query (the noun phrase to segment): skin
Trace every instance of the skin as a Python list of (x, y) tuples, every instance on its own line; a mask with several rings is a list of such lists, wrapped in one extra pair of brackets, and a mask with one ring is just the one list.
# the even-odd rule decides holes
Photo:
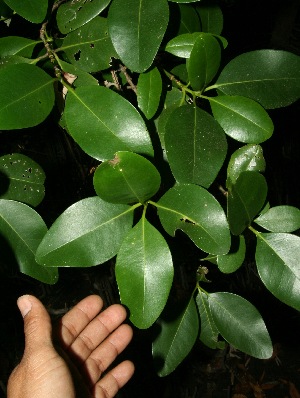
[[(129, 325), (123, 324), (126, 317), (126, 310), (120, 305), (113, 305), (101, 312), (103, 301), (99, 296), (94, 295), (86, 297), (73, 308), (62, 318), (52, 338), (52, 327), (49, 315), (40, 301), (33, 296), (26, 295), (18, 298), (18, 306), (24, 318), (25, 348), (23, 357), (19, 365), (13, 371), (8, 381), (7, 398), (109, 398), (114, 397), (120, 388), (124, 386), (134, 373), (134, 365), (129, 361), (125, 361), (103, 374), (129, 343), (132, 337), (132, 330)], [(57, 339), (58, 345), (54, 344)]]

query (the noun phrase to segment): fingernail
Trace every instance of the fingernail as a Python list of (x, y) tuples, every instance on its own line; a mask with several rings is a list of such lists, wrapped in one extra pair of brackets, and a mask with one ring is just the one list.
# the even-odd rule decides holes
[(32, 308), (32, 304), (29, 299), (29, 295), (24, 295), (20, 297), (19, 297), (17, 301), (17, 304), (19, 309), (21, 313), (23, 318), (26, 316), (31, 309)]

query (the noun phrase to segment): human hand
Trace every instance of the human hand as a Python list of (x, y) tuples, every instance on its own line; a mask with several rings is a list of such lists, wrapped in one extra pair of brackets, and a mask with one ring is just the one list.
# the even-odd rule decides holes
[(62, 318), (57, 331), (57, 336), (61, 349), (60, 355), (54, 347), (51, 334), (52, 328), (50, 318), (45, 308), (39, 300), (33, 296), (23, 296), (18, 299), (18, 306), (24, 318), (25, 348), (23, 357), (19, 365), (13, 371), (8, 381), (7, 398), (109, 398), (114, 397), (120, 388), (124, 386), (134, 373), (134, 365), (129, 361), (124, 361), (100, 378), (117, 356), (129, 343), (132, 337), (132, 330), (129, 325), (122, 324), (126, 317), (126, 310), (120, 305), (116, 304), (111, 306), (102, 312), (103, 302), (99, 296), (93, 295), (87, 297), (80, 302), (66, 314)]

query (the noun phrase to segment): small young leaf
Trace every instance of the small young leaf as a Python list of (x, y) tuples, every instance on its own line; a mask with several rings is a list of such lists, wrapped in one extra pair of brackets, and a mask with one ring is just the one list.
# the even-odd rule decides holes
[(216, 83), (213, 87), (228, 95), (239, 95), (251, 98), (260, 103), (265, 109), (272, 109), (286, 106), (294, 102), (300, 98), (300, 57), (290, 52), (277, 50), (258, 50), (243, 54), (233, 59), (222, 71)]
[(43, 200), (45, 193), (44, 183), (45, 179), (45, 174), (41, 167), (36, 162), (24, 155), (15, 153), (16, 154), (6, 155), (0, 158), (0, 195), (1, 199), (12, 199), (26, 203), (32, 206), (36, 206)]
[(6, 4), (18, 14), (27, 20), (33, 23), (41, 23), (45, 19), (48, 7), (48, 0), (21, 0), (23, 1), (15, 0), (4, 0)]
[(165, 51), (166, 51), (178, 57), (185, 58), (189, 58), (194, 45), (197, 39), (201, 34), (201, 32), (197, 32), (193, 33), (190, 33), (182, 34), (170, 40), (166, 46)]
[(245, 97), (239, 96), (228, 96), (224, 95), (221, 96), (210, 98), (210, 103), (214, 117), (224, 129), (225, 133), (234, 139), (241, 142), (253, 144), (258, 144), (265, 141), (271, 137), (274, 129), (272, 121), (265, 109), (255, 101)]
[(300, 311), (300, 270), (299, 266), (300, 250), (300, 238), (294, 235), (283, 233), (257, 233), (256, 262), (259, 275), (262, 281), (270, 292), (282, 302)]
[(151, 66), (155, 56), (161, 43), (167, 27), (169, 16), (169, 10), (167, 0), (157, 0), (154, 2), (147, 2), (140, 0), (114, 0), (110, 7), (108, 16), (109, 32), (114, 46), (123, 63), (130, 69), (135, 72), (143, 72)]
[(231, 231), (233, 235), (239, 235), (243, 232), (245, 228), (249, 226), (254, 218), (262, 208), (265, 202), (267, 193), (267, 184), (265, 178), (257, 172), (251, 171), (246, 171), (241, 173), (236, 182), (228, 191), (228, 219)]
[(75, 66), (87, 72), (95, 72), (106, 69), (108, 68), (112, 57), (118, 57), (112, 45), (111, 40), (108, 34), (107, 19), (100, 17), (96, 17), (80, 28), (68, 34), (63, 41), (63, 45), (60, 49), (60, 51), (64, 51), (68, 57), (69, 61)]
[(273, 348), (272, 343), (264, 322), (258, 311), (253, 305), (243, 298), (235, 294), (223, 292), (209, 294), (208, 299), (210, 309), (212, 317), (219, 332), (227, 342), (236, 348), (254, 357), (261, 359), (267, 359), (271, 357), (273, 352)]
[(244, 171), (252, 171), (263, 172), (265, 171), (266, 163), (263, 155), (263, 151), (261, 145), (254, 145), (250, 144), (242, 147), (235, 151), (231, 156), (230, 160), (228, 164), (227, 173), (227, 187), (230, 187), (230, 184), (235, 184), (238, 177)]
[(0, 57), (2, 58), (11, 55), (18, 55), (24, 57), (31, 57), (34, 47), (41, 41), (37, 41), (29, 39), (24, 37), (12, 36), (8, 36), (0, 38)]
[(230, 245), (230, 234), (226, 218), (223, 209), (214, 197), (210, 193), (200, 186), (189, 184), (179, 184), (167, 191), (165, 195), (156, 203), (160, 220), (165, 230), (173, 237), (178, 228), (188, 235), (197, 246), (204, 251), (213, 254), (225, 254), (229, 251)]
[(138, 105), (146, 117), (147, 119), (151, 119), (155, 114), (157, 110), (159, 105), (162, 88), (162, 81), (160, 73), (156, 67), (147, 72), (140, 74), (139, 76), (137, 88), (137, 95)]
[(186, 105), (174, 110), (168, 119), (165, 129), (165, 147), (172, 172), (177, 181), (181, 183), (193, 183), (201, 185), (205, 187), (209, 187), (215, 179), (225, 159), (227, 150), (227, 143), (225, 134), (220, 126), (211, 115), (199, 108)]
[(300, 211), (298, 208), (291, 206), (286, 206), (278, 206), (271, 208), (266, 212), (254, 220), (257, 224), (261, 226), (267, 230), (273, 232), (291, 232), (295, 231), (300, 228)]
[(131, 151), (152, 156), (153, 152), (151, 141), (143, 119), (131, 103), (116, 93), (102, 86), (79, 87), (75, 90), (69, 90), (66, 100), (65, 111), (65, 118), (69, 132), (85, 152), (91, 156), (99, 160), (105, 160), (112, 159), (117, 151)]
[(81, 0), (74, 1), (69, 1), (60, 5), (58, 9), (56, 18), (58, 27), (61, 33), (66, 34), (70, 32), (79, 28), (87, 23), (102, 12), (106, 8), (110, 2), (110, 0), (95, 0), (91, 1)]
[[(42, 70), (35, 66), (27, 64), (15, 64), (0, 69), (0, 129), (5, 130), (19, 129), (38, 125), (48, 116), (52, 109), (54, 102), (54, 98), (53, 79)], [(14, 88), (12, 91), (12, 81)]]
[(190, 352), (197, 338), (199, 327), (199, 320), (196, 305), (193, 297), (192, 296), (187, 305), (183, 310), (178, 306), (168, 306), (157, 323), (157, 327), (160, 328), (160, 332), (153, 342), (152, 352), (156, 369), (159, 376), (166, 376), (172, 372), (183, 360)]
[(13, 250), (19, 265), (21, 272), (44, 283), (53, 284), (57, 282), (58, 278), (58, 273), (57, 268), (48, 269), (36, 263), (35, 258), (35, 253), (37, 248), (47, 231), (47, 227), (41, 217), (30, 207), (22, 203), (10, 200), (0, 199), (0, 231), (7, 241)]
[(242, 265), (245, 258), (246, 250), (245, 239), (241, 234), (236, 240), (232, 239), (232, 246), (228, 254), (222, 255), (217, 256), (217, 264), (220, 271), (224, 273), (232, 273), (236, 271)]
[(58, 266), (87, 267), (103, 263), (113, 257), (118, 251), (121, 245), (123, 239), (131, 228), (133, 216), (133, 208), (126, 205), (121, 205), (111, 204), (103, 201), (98, 197), (92, 197), (81, 200), (71, 206), (61, 214), (51, 227), (39, 246), (36, 254), (37, 262), (48, 267)]
[(96, 192), (99, 197), (108, 202), (115, 203), (131, 203), (138, 202), (143, 203), (154, 195), (159, 189), (161, 180), (159, 173), (153, 164), (142, 156), (129, 152), (117, 152), (114, 159), (103, 162), (97, 169), (94, 175), (94, 187)]
[(202, 31), (204, 32), (211, 33), (216, 35), (220, 35), (223, 29), (223, 16), (221, 8), (218, 5), (214, 4), (199, 4), (201, 5), (195, 7), (200, 16), (202, 27)]
[(116, 263), (116, 277), (120, 294), (121, 302), (129, 308), (130, 314), (130, 319), (136, 327), (144, 329), (150, 327), (157, 319), (161, 313), (167, 301), (173, 278), (173, 266), (171, 254), (167, 244), (161, 234), (143, 217), (142, 217), (125, 238), (118, 253)]

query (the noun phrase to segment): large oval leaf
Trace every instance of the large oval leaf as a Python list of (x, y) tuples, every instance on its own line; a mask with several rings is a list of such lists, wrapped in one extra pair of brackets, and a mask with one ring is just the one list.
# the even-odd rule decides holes
[(217, 96), (219, 97), (210, 98), (210, 103), (214, 117), (220, 124), (227, 135), (238, 141), (253, 144), (258, 144), (263, 142), (270, 138), (272, 135), (274, 128), (272, 121), (265, 109), (255, 101), (245, 97), (239, 96)]
[(126, 205), (118, 205), (105, 202), (98, 197), (91, 197), (80, 201), (74, 204), (61, 214), (51, 227), (38, 248), (36, 255), (38, 263), (51, 267), (56, 266), (88, 267), (102, 263), (110, 259), (118, 252), (123, 239), (131, 228), (133, 208)]
[(246, 171), (241, 173), (236, 182), (228, 191), (228, 219), (231, 231), (235, 235), (241, 234), (245, 228), (249, 226), (254, 218), (262, 208), (265, 202), (267, 193), (267, 184), (265, 178), (257, 172), (253, 171)]
[(172, 308), (168, 305), (168, 311), (164, 311), (162, 316), (157, 323), (158, 330), (160, 327), (160, 332), (154, 341), (152, 351), (156, 369), (159, 376), (165, 376), (171, 373), (183, 360), (190, 352), (197, 338), (199, 327), (199, 319), (195, 302), (192, 296), (186, 307), (182, 309), (177, 305)]
[(154, 68), (149, 71), (139, 75), (138, 83), (137, 88), (137, 95), (138, 105), (146, 117), (147, 119), (151, 119), (155, 114), (157, 110), (159, 105), (162, 88), (162, 81), (160, 73), (157, 68)]
[(46, 16), (47, 11), (48, 7), (48, 0), (21, 0), (23, 1), (15, 0), (4, 0), (6, 4), (18, 14), (27, 20), (33, 23), (39, 23), (43, 21)]
[(117, 152), (114, 159), (102, 163), (97, 169), (94, 175), (94, 187), (97, 194), (105, 201), (113, 203), (129, 203), (138, 202), (143, 203), (157, 192), (160, 186), (160, 174), (150, 161), (137, 154), (129, 152)]
[(256, 224), (257, 224), (268, 230), (272, 232), (291, 232), (295, 231), (300, 228), (300, 209), (292, 206), (286, 206), (278, 206), (271, 208), (266, 212), (255, 219)]
[(82, 26), (87, 23), (102, 12), (106, 8), (110, 2), (110, 0), (95, 0), (91, 1), (82, 0), (70, 1), (59, 6), (56, 17), (58, 27), (62, 34), (66, 34)]
[(134, 72), (143, 72), (150, 67), (161, 43), (167, 27), (169, 16), (169, 10), (167, 0), (158, 0), (150, 2), (141, 0), (114, 0), (110, 6), (108, 18), (109, 32), (114, 46), (119, 56), (125, 65)]
[(47, 231), (47, 227), (41, 217), (30, 207), (22, 203), (10, 200), (0, 199), (0, 231), (11, 247), (19, 265), (21, 272), (38, 280), (44, 283), (53, 284), (57, 282), (58, 278), (58, 273), (57, 268), (48, 269), (38, 264), (35, 260), (35, 255), (37, 248)]
[(299, 266), (300, 250), (300, 238), (294, 235), (283, 233), (256, 233), (257, 237), (257, 243), (255, 259), (260, 278), (270, 292), (282, 302), (300, 311), (300, 270)]
[(16, 55), (22, 56), (25, 57), (31, 57), (32, 55), (33, 50), (36, 45), (42, 41), (37, 41), (29, 39), (24, 37), (14, 36), (7, 36), (5, 37), (0, 38), (0, 57), (2, 58), (7, 56)]
[(225, 134), (220, 126), (211, 115), (197, 107), (187, 106), (182, 106), (172, 112), (165, 127), (165, 146), (169, 163), (173, 174), (177, 181), (183, 183), (193, 183), (201, 185), (205, 187), (209, 187), (216, 177), (225, 160), (227, 149), (227, 143)]
[(65, 112), (65, 116), (68, 129), (70, 133), (86, 153), (95, 158), (101, 160), (105, 160), (112, 159), (117, 151), (129, 151), (138, 152), (142, 154), (153, 155), (153, 151), (151, 141), (143, 119), (135, 108), (125, 99), (118, 94), (104, 87), (89, 86), (91, 87), (80, 87), (73, 91), (69, 90), (66, 101)]
[(59, 49), (64, 51), (67, 55), (70, 62), (81, 69), (87, 72), (95, 72), (109, 68), (111, 59), (111, 57), (118, 57), (112, 45), (108, 32), (107, 22), (106, 18), (97, 17), (75, 31), (68, 34), (63, 41), (63, 46)]
[(235, 294), (224, 292), (217, 292), (208, 295), (209, 306), (212, 317), (219, 332), (227, 342), (236, 348), (254, 357), (262, 359), (266, 359), (272, 357), (273, 349), (272, 343), (264, 322), (258, 311), (253, 305), (243, 298)]
[(128, 307), (130, 312), (130, 319), (136, 327), (143, 329), (150, 327), (157, 319), (161, 313), (167, 301), (173, 278), (173, 266), (171, 254), (167, 244), (162, 236), (143, 216), (125, 238), (117, 255), (116, 268), (116, 277), (122, 303)]
[(9, 155), (6, 155), (0, 158), (0, 197), (3, 199), (11, 199), (23, 202), (36, 207), (43, 199), (45, 194), (44, 182), (45, 180), (45, 174), (41, 167), (34, 161), (25, 155), (19, 154), (13, 154)]
[[(42, 70), (35, 65), (23, 64), (10, 65), (0, 69), (0, 129), (7, 130), (18, 129), (30, 127), (37, 125), (43, 121), (48, 116), (52, 109), (54, 102), (54, 98), (53, 79)], [(12, 90), (12, 81), (14, 86), (14, 90)]]
[(300, 57), (289, 52), (276, 50), (259, 50), (243, 54), (233, 59), (222, 71), (216, 83), (213, 87), (228, 95), (239, 95), (251, 98), (259, 103), (264, 107), (268, 109), (283, 107), (288, 105), (300, 98)]
[(214, 254), (225, 254), (229, 251), (230, 245), (230, 234), (226, 218), (223, 209), (214, 197), (202, 187), (189, 184), (179, 184), (167, 191), (165, 195), (156, 203), (160, 220), (165, 230), (173, 237), (178, 228), (187, 234), (199, 248), (206, 252)]

